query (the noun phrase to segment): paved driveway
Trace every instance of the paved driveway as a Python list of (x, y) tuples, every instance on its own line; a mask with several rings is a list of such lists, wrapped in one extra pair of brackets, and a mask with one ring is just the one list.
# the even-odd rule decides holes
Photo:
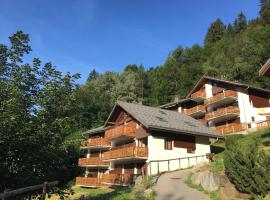
[(188, 169), (184, 170), (178, 171), (167, 173), (166, 173), (160, 176), (156, 184), (153, 188), (156, 193), (157, 193), (156, 200), (210, 200), (210, 198), (205, 194), (189, 187), (185, 184), (185, 181), (191, 171), (191, 169)]

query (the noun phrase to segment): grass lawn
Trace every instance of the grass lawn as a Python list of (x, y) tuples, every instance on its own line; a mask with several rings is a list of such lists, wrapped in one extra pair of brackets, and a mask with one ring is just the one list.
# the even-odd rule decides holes
[[(66, 199), (64, 200), (76, 200), (80, 199), (80, 197), (84, 196), (84, 200), (128, 200), (132, 194), (132, 189), (128, 187), (119, 187), (114, 189), (110, 188), (83, 188), (75, 186), (73, 186), (72, 189), (74, 192), (74, 194), (64, 198)], [(54, 195), (49, 198), (48, 197), (45, 199), (52, 200), (60, 200), (59, 196), (54, 196)]]

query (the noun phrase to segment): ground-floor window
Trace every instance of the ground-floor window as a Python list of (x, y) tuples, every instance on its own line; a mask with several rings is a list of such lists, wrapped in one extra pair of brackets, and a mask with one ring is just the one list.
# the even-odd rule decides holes
[(165, 138), (164, 141), (164, 149), (167, 150), (172, 150), (172, 139)]

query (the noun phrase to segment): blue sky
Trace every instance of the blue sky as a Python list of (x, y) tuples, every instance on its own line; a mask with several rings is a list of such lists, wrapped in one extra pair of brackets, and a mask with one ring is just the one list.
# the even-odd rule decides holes
[(233, 21), (240, 11), (244, 12), (248, 19), (254, 18), (258, 15), (259, 7), (259, 0), (157, 0), (42, 0), (0, 0), (0, 43), (7, 43), (7, 37), (18, 30), (22, 30), (30, 35), (33, 51), (30, 56), (41, 58), (44, 63), (50, 61), (62, 72), (80, 73), (82, 78), (78, 81), (82, 83), (85, 81), (89, 72), (94, 68), (99, 72), (110, 71), (121, 71), (127, 64), (142, 64), (147, 68), (162, 64), (170, 51), (180, 45), (185, 47), (189, 47), (196, 43), (203, 44), (204, 36), (211, 22), (219, 17), (225, 24)]

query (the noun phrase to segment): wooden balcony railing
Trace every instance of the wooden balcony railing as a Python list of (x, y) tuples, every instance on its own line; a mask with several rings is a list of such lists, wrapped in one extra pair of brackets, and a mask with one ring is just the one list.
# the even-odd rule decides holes
[(87, 166), (91, 165), (96, 166), (109, 166), (109, 163), (105, 161), (102, 161), (104, 160), (100, 157), (91, 157), (89, 158), (80, 158), (79, 161), (79, 166)]
[(267, 121), (257, 123), (257, 128), (258, 130), (268, 128), (270, 128), (270, 121), (269, 120)]
[(123, 136), (131, 137), (135, 137), (136, 123), (131, 121), (132, 122), (129, 122), (125, 125), (120, 125), (110, 129), (106, 130), (105, 134), (105, 138), (109, 140), (117, 138)]
[(226, 115), (231, 114), (240, 115), (240, 111), (239, 107), (229, 106), (230, 107), (220, 108), (213, 112), (207, 113), (205, 117), (207, 119), (205, 120), (210, 120)]
[(102, 177), (101, 182), (102, 184), (119, 185), (128, 185), (134, 183), (136, 177), (140, 175), (134, 174), (103, 174)]
[(227, 125), (219, 126), (214, 128), (215, 131), (220, 134), (223, 135), (235, 133), (247, 130), (248, 128), (248, 124), (242, 123), (244, 124), (239, 124)]
[(116, 159), (129, 157), (132, 158), (146, 158), (148, 155), (148, 149), (145, 147), (136, 147), (132, 146), (130, 147), (118, 148), (114, 150), (109, 151), (104, 153), (104, 158), (102, 159), (107, 160)]
[(191, 94), (191, 99), (195, 99), (202, 98), (202, 99), (206, 98), (206, 94), (205, 91), (196, 91), (198, 92), (193, 92), (195, 93)]
[(94, 147), (110, 147), (111, 145), (111, 143), (107, 140), (102, 137), (98, 137), (94, 138), (91, 138), (86, 141), (81, 142), (81, 149), (85, 148)]
[(185, 114), (190, 115), (200, 112), (206, 112), (206, 110), (204, 106), (203, 105), (199, 105), (197, 106), (196, 106), (192, 108), (187, 109), (183, 112), (185, 112)]
[(237, 98), (237, 92), (232, 90), (225, 90), (221, 93), (219, 93), (215, 95), (214, 96), (209, 98), (204, 101), (204, 103), (206, 106), (210, 105), (214, 103), (216, 103), (224, 99), (229, 97), (236, 98)]
[(98, 178), (81, 177), (76, 177), (76, 185), (83, 186), (87, 186), (92, 187), (101, 186), (104, 184), (101, 184)]

